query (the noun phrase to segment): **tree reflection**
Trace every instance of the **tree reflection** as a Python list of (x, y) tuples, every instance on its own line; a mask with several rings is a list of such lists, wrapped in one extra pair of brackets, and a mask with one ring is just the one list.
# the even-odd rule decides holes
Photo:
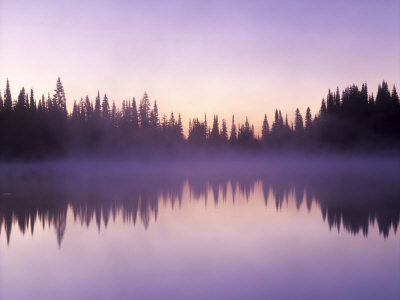
[(67, 211), (71, 209), (74, 220), (87, 228), (94, 222), (100, 231), (101, 226), (107, 227), (111, 220), (115, 221), (119, 215), (125, 223), (135, 225), (139, 221), (147, 229), (152, 221), (156, 221), (160, 205), (175, 207), (181, 206), (185, 189), (187, 184), (189, 198), (194, 201), (203, 201), (206, 206), (210, 196), (215, 206), (228, 200), (234, 203), (238, 193), (248, 201), (251, 201), (256, 184), (261, 184), (265, 205), (274, 205), (278, 211), (292, 198), (298, 210), (304, 204), (309, 211), (314, 202), (322, 212), (322, 218), (332, 228), (343, 229), (355, 235), (361, 233), (367, 237), (370, 224), (376, 224), (381, 235), (386, 238), (391, 228), (396, 232), (399, 224), (400, 208), (400, 188), (396, 182), (396, 176), (383, 177), (379, 175), (329, 172), (296, 173), (278, 172), (269, 172), (240, 176), (228, 172), (217, 174), (168, 174), (154, 172), (142, 173), (131, 176), (110, 174), (99, 174), (95, 172), (88, 175), (78, 176), (72, 171), (44, 171), (33, 168), (29, 170), (17, 170), (2, 172), (0, 176), (0, 235), (5, 235), (9, 244), (13, 228), (18, 227), (23, 234), (30, 231), (33, 236), (36, 225), (51, 226), (55, 229), (58, 244), (61, 245), (67, 225)]

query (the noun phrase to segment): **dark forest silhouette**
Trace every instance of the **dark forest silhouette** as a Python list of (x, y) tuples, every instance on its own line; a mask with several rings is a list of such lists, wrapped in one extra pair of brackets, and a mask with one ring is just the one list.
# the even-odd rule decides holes
[(100, 171), (96, 168), (86, 172), (84, 168), (79, 168), (79, 173), (66, 171), (49, 170), (40, 166), (26, 171), (14, 167), (2, 172), (0, 178), (0, 190), (8, 192), (0, 195), (0, 235), (5, 235), (9, 243), (12, 229), (18, 226), (21, 231), (34, 233), (34, 226), (39, 220), (43, 227), (51, 225), (56, 231), (58, 243), (61, 244), (67, 224), (67, 212), (69, 207), (73, 213), (75, 221), (80, 222), (82, 226), (88, 226), (94, 221), (99, 228), (106, 226), (118, 216), (125, 222), (135, 225), (140, 221), (146, 229), (153, 218), (156, 222), (160, 204), (178, 208), (182, 203), (185, 184), (188, 184), (191, 201), (204, 201), (204, 205), (219, 205), (229, 201), (235, 203), (238, 193), (251, 202), (255, 184), (261, 184), (266, 205), (274, 205), (278, 211), (287, 203), (292, 196), (298, 209), (304, 204), (310, 210), (312, 205), (316, 204), (321, 212), (323, 218), (331, 228), (343, 229), (348, 232), (367, 236), (371, 224), (376, 224), (381, 235), (386, 238), (392, 228), (396, 232), (399, 224), (400, 214), (398, 171), (382, 173), (381, 171), (369, 174), (361, 170), (353, 171), (341, 170), (333, 172), (328, 170), (289, 172), (285, 170), (257, 173), (230, 174), (230, 170), (208, 175), (204, 173), (188, 174), (178, 173), (170, 175), (171, 170), (166, 173), (135, 171), (118, 175), (108, 170)]
[(138, 103), (135, 98), (122, 101), (122, 108), (117, 108), (114, 102), (110, 103), (106, 93), (103, 97), (98, 93), (94, 102), (87, 96), (74, 103), (72, 112), (67, 112), (65, 91), (59, 77), (53, 94), (36, 98), (33, 90), (27, 91), (22, 88), (16, 100), (12, 97), (8, 80), (4, 93), (4, 97), (0, 96), (0, 159), (41, 159), (63, 157), (69, 155), (107, 155), (139, 153), (149, 153), (149, 149), (157, 151), (169, 149), (176, 151), (187, 149), (256, 149), (262, 151), (266, 150), (299, 149), (325, 149), (336, 150), (359, 149), (391, 149), (400, 147), (400, 102), (395, 86), (391, 92), (385, 80), (379, 85), (376, 97), (368, 92), (367, 84), (363, 84), (361, 89), (355, 85), (345, 88), (341, 93), (338, 88), (335, 92), (328, 91), (328, 95), (322, 101), (320, 111), (313, 117), (308, 107), (304, 116), (297, 108), (293, 121), (289, 123), (287, 114), (284, 118), (280, 110), (275, 111), (274, 121), (270, 127), (266, 114), (262, 123), (261, 136), (256, 136), (254, 125), (250, 124), (248, 119), (242, 124), (236, 125), (233, 115), (229, 131), (226, 119), (220, 121), (216, 114), (209, 124), (205, 115), (203, 120), (196, 118), (190, 120), (187, 139), (184, 135), (181, 114), (159, 115), (157, 101), (152, 104), (146, 92)]

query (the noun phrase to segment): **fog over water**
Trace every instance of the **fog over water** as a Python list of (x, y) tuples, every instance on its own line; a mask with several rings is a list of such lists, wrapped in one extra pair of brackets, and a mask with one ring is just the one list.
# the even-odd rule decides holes
[(0, 299), (53, 299), (56, 292), (58, 299), (116, 298), (165, 299), (221, 299), (265, 298), (284, 299), (299, 297), (339, 299), (398, 299), (400, 292), (398, 284), (400, 277), (400, 240), (397, 232), (400, 218), (400, 159), (387, 157), (319, 157), (279, 156), (248, 158), (241, 157), (180, 160), (89, 162), (62, 162), (0, 165)]

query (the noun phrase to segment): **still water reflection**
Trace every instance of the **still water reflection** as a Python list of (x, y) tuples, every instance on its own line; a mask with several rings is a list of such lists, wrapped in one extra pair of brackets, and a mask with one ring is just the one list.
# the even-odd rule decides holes
[(0, 299), (130, 299), (291, 299), (295, 298), (322, 299), (400, 299), (400, 240), (397, 232), (400, 216), (400, 197), (399, 172), (396, 167), (374, 168), (372, 173), (369, 167), (302, 168), (234, 170), (224, 167), (214, 170), (183, 172), (179, 169), (113, 165), (100, 166), (5, 166), (0, 173)]

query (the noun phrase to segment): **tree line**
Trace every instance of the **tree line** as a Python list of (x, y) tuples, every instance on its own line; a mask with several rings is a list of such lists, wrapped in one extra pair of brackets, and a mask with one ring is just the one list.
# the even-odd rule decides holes
[(254, 125), (250, 124), (247, 116), (244, 123), (237, 126), (233, 115), (229, 132), (227, 121), (214, 116), (209, 126), (206, 114), (203, 120), (195, 118), (189, 120), (188, 137), (184, 136), (181, 115), (172, 113), (168, 116), (164, 114), (160, 117), (156, 100), (152, 104), (146, 92), (138, 103), (135, 98), (123, 101), (121, 107), (116, 107), (114, 100), (111, 104), (106, 94), (102, 96), (98, 93), (93, 103), (88, 96), (74, 102), (72, 112), (67, 111), (65, 91), (59, 77), (53, 94), (36, 98), (32, 88), (29, 92), (22, 88), (15, 100), (12, 96), (8, 79), (3, 97), (0, 92), (0, 159), (44, 159), (76, 154), (88, 155), (93, 154), (117, 154), (146, 153), (151, 149), (156, 151), (168, 149), (177, 150), (190, 149), (256, 149), (262, 151), (288, 149), (332, 149), (339, 150), (361, 148), (377, 149), (400, 146), (400, 106), (399, 97), (395, 86), (390, 90), (387, 82), (383, 81), (378, 87), (376, 97), (368, 92), (367, 84), (363, 84), (360, 89), (357, 85), (348, 86), (341, 93), (338, 87), (334, 93), (330, 89), (327, 95), (322, 101), (320, 109), (313, 117), (310, 108), (306, 109), (304, 117), (297, 108), (293, 120), (289, 123), (287, 114), (284, 119), (281, 111), (277, 109), (271, 127), (265, 113), (261, 129), (261, 136), (256, 135)]

